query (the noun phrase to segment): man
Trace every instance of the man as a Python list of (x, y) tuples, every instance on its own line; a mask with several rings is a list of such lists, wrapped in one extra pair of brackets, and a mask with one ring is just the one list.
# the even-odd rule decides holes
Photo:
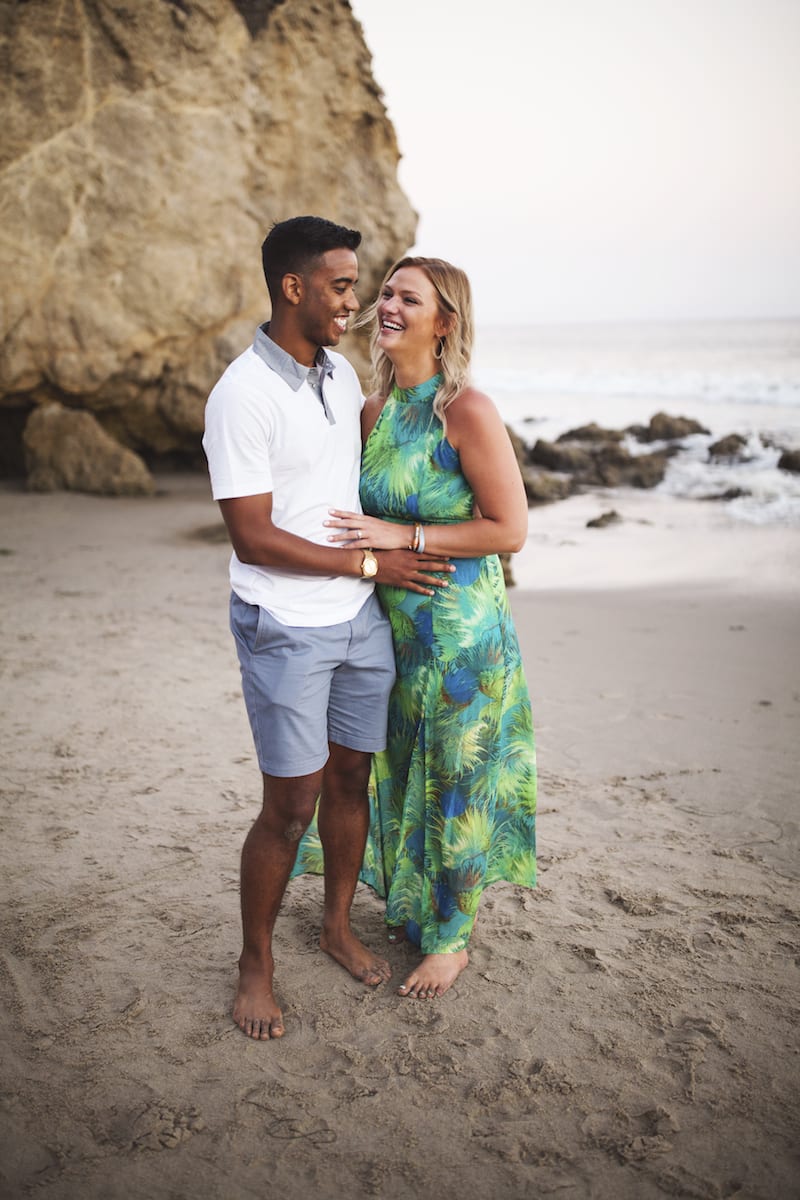
[(345, 358), (321, 348), (337, 345), (359, 305), (355, 292), (361, 234), (317, 217), (300, 217), (275, 224), (262, 245), (262, 261), (272, 306), (271, 321), (257, 329), (254, 343), (229, 366), (208, 397), (204, 440), (214, 497), (219, 503), (231, 541), (231, 625), (239, 656), (245, 700), (263, 778), (263, 806), (243, 846), (241, 865), (242, 952), (233, 1018), (246, 1035), (258, 1039), (281, 1038), (285, 1025), (273, 992), (272, 932), (302, 836), (311, 821), (319, 797), (318, 825), (325, 861), (325, 895), (320, 947), (369, 987), (389, 979), (389, 966), (354, 937), (349, 916), (369, 828), (367, 788), (372, 751), (384, 749), (388, 698), (395, 674), (390, 629), (374, 594), (373, 579), (422, 592), (439, 585), (448, 563), (405, 550), (382, 552), (328, 545), (324, 523), (331, 507), (357, 511), (362, 393), (356, 374)]

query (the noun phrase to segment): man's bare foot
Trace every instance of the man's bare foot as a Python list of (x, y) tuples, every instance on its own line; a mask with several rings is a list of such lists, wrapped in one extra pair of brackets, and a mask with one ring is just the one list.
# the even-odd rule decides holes
[(426, 955), (418, 966), (397, 990), (400, 996), (424, 999), (439, 997), (449, 989), (468, 964), (468, 954), (465, 949), (454, 953), (431, 954)]
[(323, 928), (320, 937), (320, 947), (351, 974), (356, 979), (371, 987), (377, 986), (390, 978), (391, 972), (388, 962), (376, 956), (349, 930), (340, 935), (329, 933)]
[(239, 961), (239, 984), (233, 1010), (233, 1020), (247, 1036), (259, 1040), (266, 1040), (283, 1037), (285, 1031), (281, 1011), (274, 998), (272, 987), (273, 971), (273, 961), (253, 963), (246, 960), (243, 954)]
[(396, 944), (408, 941), (405, 926), (388, 926), (387, 939), (391, 944)]

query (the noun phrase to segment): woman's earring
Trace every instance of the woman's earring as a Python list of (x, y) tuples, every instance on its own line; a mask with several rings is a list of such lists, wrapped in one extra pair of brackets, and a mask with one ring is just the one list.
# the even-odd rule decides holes
[(445, 345), (445, 338), (441, 336), (439, 343), (438, 350), (434, 350), (434, 356), (437, 360), (441, 360), (443, 356)]

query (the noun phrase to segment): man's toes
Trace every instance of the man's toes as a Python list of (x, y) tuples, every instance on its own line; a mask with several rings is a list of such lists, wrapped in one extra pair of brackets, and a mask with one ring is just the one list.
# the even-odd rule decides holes
[(285, 1031), (282, 1018), (265, 1019), (242, 1017), (235, 1022), (246, 1036), (255, 1040), (267, 1040), (282, 1037)]
[(387, 981), (391, 975), (391, 971), (387, 963), (378, 960), (366, 967), (358, 974), (358, 978), (365, 984), (369, 986), (377, 986)]

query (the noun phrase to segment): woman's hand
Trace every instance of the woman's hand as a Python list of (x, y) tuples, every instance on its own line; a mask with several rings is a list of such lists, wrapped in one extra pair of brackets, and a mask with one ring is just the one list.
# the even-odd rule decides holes
[(414, 538), (414, 524), (397, 524), (373, 517), (344, 510), (329, 510), (331, 515), (323, 524), (339, 531), (329, 535), (327, 540), (348, 547), (366, 547), (381, 550), (410, 549)]

